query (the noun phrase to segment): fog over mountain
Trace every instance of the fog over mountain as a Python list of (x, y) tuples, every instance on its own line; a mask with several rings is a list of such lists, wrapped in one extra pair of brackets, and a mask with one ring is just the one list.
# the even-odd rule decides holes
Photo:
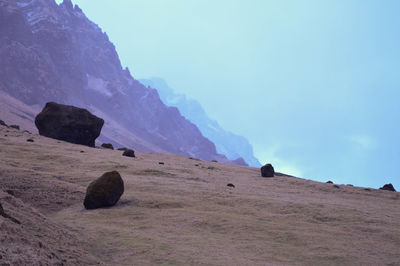
[(213, 142), (216, 146), (217, 152), (226, 156), (231, 160), (235, 160), (241, 157), (245, 160), (245, 162), (251, 166), (259, 167), (261, 165), (257, 158), (254, 157), (253, 148), (246, 138), (225, 130), (218, 124), (218, 122), (210, 118), (206, 113), (204, 109), (198, 101), (187, 97), (183, 94), (175, 93), (173, 89), (169, 87), (165, 80), (158, 78), (153, 78), (149, 79), (140, 79), (139, 81), (143, 84), (152, 88), (156, 88), (159, 93), (161, 100), (167, 105), (177, 107), (182, 114), (184, 116), (198, 126), (202, 134)]

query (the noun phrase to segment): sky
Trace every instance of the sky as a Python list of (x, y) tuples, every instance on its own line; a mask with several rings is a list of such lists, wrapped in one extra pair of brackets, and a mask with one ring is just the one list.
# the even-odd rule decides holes
[(276, 170), (309, 179), (377, 188), (387, 183), (391, 183), (400, 190), (400, 103), (400, 15), (400, 0), (327, 0), (323, 1), (317, 0), (167, 0), (75, 0), (89, 18), (101, 27), (115, 45), (123, 66), (128, 66), (134, 78), (162, 77), (177, 93), (183, 93), (201, 103), (209, 116), (217, 121), (225, 129), (246, 137), (253, 146), (257, 158), (263, 163), (272, 163)]

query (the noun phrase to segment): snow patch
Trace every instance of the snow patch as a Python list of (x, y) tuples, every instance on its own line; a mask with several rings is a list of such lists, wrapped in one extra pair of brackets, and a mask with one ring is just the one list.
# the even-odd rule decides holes
[(111, 97), (112, 95), (112, 94), (107, 88), (109, 82), (104, 80), (100, 78), (97, 78), (87, 74), (88, 84), (87, 88), (91, 90), (93, 90), (106, 96)]

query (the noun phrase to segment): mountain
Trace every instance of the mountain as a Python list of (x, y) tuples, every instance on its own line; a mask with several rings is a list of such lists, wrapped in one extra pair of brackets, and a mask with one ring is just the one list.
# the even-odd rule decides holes
[(176, 94), (167, 84), (162, 78), (152, 78), (150, 79), (140, 79), (139, 81), (149, 87), (157, 89), (161, 99), (166, 105), (177, 107), (184, 116), (198, 126), (202, 134), (216, 144), (217, 153), (224, 154), (229, 160), (239, 160), (238, 164), (243, 164), (243, 159), (251, 166), (258, 167), (262, 165), (260, 163), (253, 153), (253, 148), (246, 138), (235, 134), (225, 130), (214, 120), (208, 117), (208, 116), (199, 102), (195, 100), (188, 98), (183, 94)]
[[(115, 48), (105, 33), (94, 23), (89, 20), (78, 6), (74, 6), (70, 0), (65, 0), (58, 6), (54, 0), (0, 0), (0, 89), (1, 93), (0, 101), (6, 102), (13, 101), (20, 107), (17, 111), (26, 115), (16, 115), (32, 127), (33, 114), (42, 108), (46, 102), (53, 101), (85, 108), (103, 118), (106, 122), (99, 141), (111, 142), (116, 146), (127, 146), (143, 152), (171, 153), (208, 160), (228, 161), (225, 156), (218, 154), (214, 144), (202, 135), (196, 126), (182, 116), (177, 108), (164, 105), (155, 89), (147, 88), (135, 79), (127, 68), (123, 69)], [(15, 106), (0, 112), (6, 116), (15, 117)], [(2, 103), (1, 108), (5, 109), (7, 105)]]

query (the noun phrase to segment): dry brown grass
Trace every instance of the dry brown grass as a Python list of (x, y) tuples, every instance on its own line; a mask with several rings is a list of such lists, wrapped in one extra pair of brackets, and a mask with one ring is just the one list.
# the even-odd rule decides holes
[[(20, 199), (22, 208), (12, 207), (4, 197), (0, 199), (4, 207), (25, 226), (26, 215), (31, 207), (47, 219), (50, 224), (65, 231), (62, 235), (71, 234), (75, 247), (67, 249), (63, 252), (72, 256), (79, 250), (79, 262), (83, 264), (94, 263), (95, 259), (109, 265), (348, 265), (400, 265), (400, 193), (375, 190), (367, 191), (362, 188), (341, 185), (338, 189), (329, 184), (283, 176), (268, 179), (260, 177), (259, 169), (193, 160), (175, 155), (137, 153), (137, 158), (123, 157), (121, 151), (90, 148), (57, 141), (34, 135), (34, 143), (25, 142), (30, 135), (14, 130), (0, 128), (0, 190), (12, 190), (16, 197), (8, 195), (9, 201)], [(88, 211), (83, 209), (84, 192), (89, 182), (110, 170), (119, 170), (125, 182), (125, 192), (117, 205), (111, 208)], [(33, 235), (45, 243), (49, 239), (40, 231), (19, 232)], [(4, 260), (12, 257), (4, 246), (0, 246), (0, 252)], [(0, 217), (0, 226), (9, 222)], [(14, 245), (30, 245), (17, 240)], [(68, 243), (55, 233), (53, 237), (60, 237), (60, 243)], [(227, 183), (234, 183), (235, 188), (226, 187)], [(36, 230), (46, 225), (37, 224)]]

